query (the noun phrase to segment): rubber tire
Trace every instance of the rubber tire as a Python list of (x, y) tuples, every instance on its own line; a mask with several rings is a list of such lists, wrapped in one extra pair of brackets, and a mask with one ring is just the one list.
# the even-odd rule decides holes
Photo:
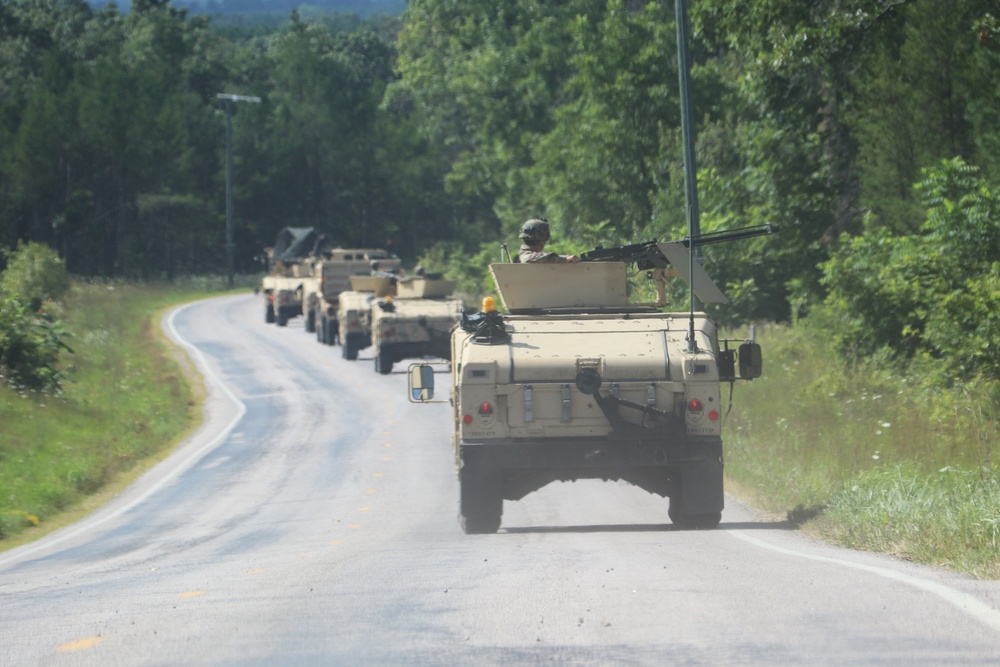
[(279, 311), (276, 317), (276, 326), (283, 327), (287, 326), (288, 320), (287, 314), (280, 310)]
[(320, 317), (318, 321), (315, 326), (315, 330), (317, 341), (322, 344), (326, 344), (325, 337), (326, 328), (325, 325), (325, 318)]
[(316, 331), (316, 314), (314, 310), (310, 310), (307, 315), (305, 319), (305, 323), (304, 328), (307, 333), (312, 333)]
[(358, 354), (358, 350), (355, 346), (354, 342), (349, 337), (343, 342), (342, 351), (342, 357), (347, 360), (352, 361), (357, 360)]
[(680, 502), (676, 502), (671, 498), (668, 515), (672, 523), (680, 529), (687, 530), (701, 530), (714, 529), (718, 527), (721, 521), (721, 512), (711, 512), (695, 514), (687, 514), (683, 512)]
[(393, 366), (393, 360), (387, 351), (380, 348), (375, 355), (375, 371), (380, 374), (385, 375), (391, 374)]
[(464, 464), (460, 464), (458, 475), (460, 488), (459, 509), (459, 522), (462, 529), (466, 534), (489, 534), (496, 533), (501, 525), (503, 509), (503, 489), (500, 472), (492, 468), (488, 458), (467, 453)]
[(275, 317), (274, 311), (269, 302), (265, 308), (266, 308), (265, 313), (265, 322), (269, 324), (274, 323), (276, 318)]
[(460, 526), (465, 534), (493, 534), (497, 532), (501, 524), (501, 516), (476, 516), (472, 517), (460, 516)]

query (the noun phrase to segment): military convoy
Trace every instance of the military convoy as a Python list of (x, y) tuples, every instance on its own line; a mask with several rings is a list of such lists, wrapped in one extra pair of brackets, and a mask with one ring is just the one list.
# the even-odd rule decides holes
[(304, 315), (304, 330), (315, 334), (320, 343), (331, 345), (341, 344), (343, 358), (356, 361), (360, 350), (375, 346), (375, 372), (389, 374), (395, 363), (404, 359), (432, 355), (447, 358), (450, 352), (449, 335), (462, 309), (462, 301), (451, 296), (455, 283), (434, 275), (407, 276), (398, 258), (381, 249), (353, 249), (331, 248), (325, 237), (316, 234), (312, 228), (285, 228), (279, 233), (274, 247), (265, 250), (269, 270), (262, 283), (265, 300), (265, 321), (283, 326), (293, 317)]
[[(625, 247), (627, 254), (596, 251), (580, 263), (494, 264), (489, 267), (506, 314), (499, 312), (492, 297), (485, 298), (481, 312), (463, 315), (451, 338), (451, 371), (452, 441), (460, 485), (459, 518), (465, 533), (493, 533), (500, 527), (504, 501), (518, 500), (552, 482), (585, 479), (622, 480), (669, 499), (668, 517), (681, 528), (715, 528), (723, 510), (722, 384), (761, 375), (761, 348), (754, 342), (720, 340), (716, 324), (703, 312), (663, 312), (657, 304), (630, 304), (627, 295), (627, 264), (633, 262), (655, 274), (672, 265), (678, 275), (687, 275), (695, 294), (705, 303), (726, 299), (697, 262), (691, 262), (682, 244), (652, 243)], [(407, 377), (410, 399), (417, 402), (434, 401), (434, 366), (427, 363), (412, 364)]]
[[(694, 257), (694, 246), (776, 232), (768, 225), (669, 243), (650, 242), (582, 253), (580, 263), (500, 263), (489, 266), (504, 313), (489, 296), (478, 313), (466, 312), (452, 293), (456, 284), (437, 275), (405, 276), (397, 259), (372, 250), (329, 250), (312, 261), (314, 282), (293, 275), (308, 327), (313, 326), (321, 343), (341, 344), (343, 358), (356, 361), (360, 350), (372, 347), (376, 373), (387, 374), (403, 359), (435, 356), (448, 361), (413, 363), (407, 375), (410, 401), (444, 402), (434, 396), (435, 364), (449, 364), (451, 369), (452, 443), (459, 480), (459, 519), (465, 533), (494, 533), (501, 525), (504, 501), (516, 501), (554, 481), (586, 479), (622, 480), (669, 499), (667, 515), (680, 528), (715, 528), (723, 510), (722, 386), (761, 375), (761, 350), (755, 341), (721, 339), (715, 322), (695, 305), (727, 300)], [(664, 312), (666, 270), (686, 278), (692, 289), (689, 312)], [(657, 303), (630, 303), (627, 268), (633, 264), (657, 282)], [(267, 276), (264, 290), (277, 316), (285, 312), (282, 292), (297, 290), (277, 280), (289, 276)]]

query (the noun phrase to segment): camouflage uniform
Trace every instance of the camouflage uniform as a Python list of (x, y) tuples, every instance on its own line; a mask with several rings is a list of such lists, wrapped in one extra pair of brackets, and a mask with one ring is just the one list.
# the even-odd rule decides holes
[(514, 261), (521, 263), (565, 263), (567, 260), (562, 256), (554, 252), (540, 251), (533, 250), (528, 244), (522, 244), (516, 256)]

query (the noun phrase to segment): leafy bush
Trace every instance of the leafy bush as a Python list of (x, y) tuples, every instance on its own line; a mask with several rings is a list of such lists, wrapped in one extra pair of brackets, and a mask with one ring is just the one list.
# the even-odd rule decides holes
[(0, 275), (0, 380), (21, 391), (58, 392), (64, 376), (57, 366), (61, 350), (68, 349), (63, 341), (65, 334), (57, 320), (46, 314), (42, 307), (44, 302), (61, 297), (69, 289), (69, 278), (63, 262), (55, 252), (43, 244), (29, 243), (20, 245), (15, 251), (3, 251), (8, 265)]
[(0, 293), (6, 297), (16, 299), (36, 311), (45, 300), (61, 298), (69, 288), (69, 278), (63, 261), (57, 253), (44, 244), (30, 242), (20, 245), (15, 251), (3, 251), (8, 265), (0, 276)]
[(61, 349), (68, 349), (63, 340), (65, 333), (57, 321), (52, 320), (40, 312), (27, 308), (15, 299), (3, 298), (0, 302), (0, 379), (18, 390), (58, 392), (64, 376), (57, 366)]
[(924, 172), (925, 178), (916, 187), (929, 213), (918, 235), (898, 236), (878, 225), (870, 225), (862, 236), (844, 239), (844, 248), (823, 265), (825, 285), (830, 289), (825, 305), (832, 320), (841, 322), (832, 333), (842, 353), (857, 361), (879, 355), (906, 365), (917, 359), (926, 372), (936, 364), (950, 380), (966, 380), (980, 375), (1000, 380), (1000, 316), (996, 315), (1000, 300), (1000, 212), (997, 193), (978, 175), (977, 169), (956, 158)]

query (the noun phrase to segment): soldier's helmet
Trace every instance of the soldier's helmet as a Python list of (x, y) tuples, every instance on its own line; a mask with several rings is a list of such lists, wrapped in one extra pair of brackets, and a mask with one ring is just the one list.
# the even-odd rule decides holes
[(543, 243), (548, 241), (550, 237), (549, 225), (547, 221), (539, 219), (530, 219), (522, 225), (519, 238), (529, 243)]

